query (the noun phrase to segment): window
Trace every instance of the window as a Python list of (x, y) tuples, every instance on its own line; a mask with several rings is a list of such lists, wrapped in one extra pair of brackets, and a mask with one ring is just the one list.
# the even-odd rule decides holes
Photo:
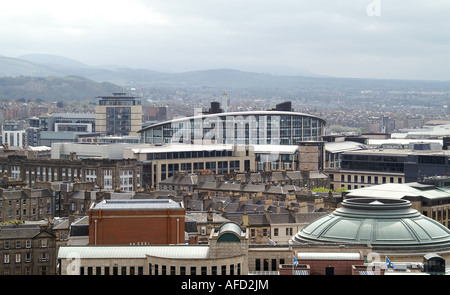
[(10, 263), (10, 256), (7, 252), (5, 255), (4, 253), (4, 263), (6, 264)]
[(279, 234), (279, 229), (278, 228), (274, 228), (274, 236), (278, 236)]
[(41, 252), (43, 253), (39, 253), (39, 262), (44, 262), (49, 261), (49, 253), (47, 252)]
[(264, 259), (264, 263), (263, 268), (264, 271), (268, 271), (269, 269), (269, 260), (268, 259)]
[(190, 275), (196, 275), (196, 267), (194, 266), (193, 265), (190, 269)]
[(207, 267), (206, 266), (202, 266), (201, 269), (201, 275), (207, 275)]
[(16, 263), (20, 263), (21, 261), (21, 255), (22, 254), (19, 253), (15, 254), (15, 261)]
[(180, 266), (180, 275), (186, 275), (186, 267), (184, 266)]
[(255, 269), (256, 271), (260, 271), (261, 269), (260, 259), (255, 259)]
[(40, 247), (43, 248), (48, 247), (48, 240), (46, 239), (42, 239), (38, 242), (40, 242)]

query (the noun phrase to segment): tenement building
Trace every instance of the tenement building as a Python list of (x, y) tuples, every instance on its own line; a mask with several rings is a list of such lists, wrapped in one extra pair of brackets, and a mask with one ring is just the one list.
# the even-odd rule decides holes
[(15, 224), (11, 225), (2, 225), (0, 228), (0, 255), (2, 258), (0, 264), (0, 275), (54, 275), (56, 272), (56, 242), (55, 235), (51, 227), (47, 224)]
[(29, 158), (25, 156), (17, 156), (11, 155), (4, 158), (0, 158), (0, 172), (7, 175), (20, 179), (25, 180), (29, 187), (33, 187), (37, 181), (47, 182), (58, 181), (68, 181), (93, 182), (99, 187), (105, 190), (112, 190), (135, 191), (142, 187), (142, 163), (134, 159), (122, 159), (118, 160), (104, 159), (76, 159), (76, 157), (67, 160), (59, 159), (51, 159)]
[(4, 189), (0, 188), (0, 222), (12, 220), (30, 221), (45, 220), (53, 216), (53, 203), (51, 191), (47, 189), (14, 188)]

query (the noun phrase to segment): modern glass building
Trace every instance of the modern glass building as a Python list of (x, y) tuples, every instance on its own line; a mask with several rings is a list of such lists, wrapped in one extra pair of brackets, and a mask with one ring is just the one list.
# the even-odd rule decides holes
[(325, 121), (320, 118), (306, 114), (292, 111), (281, 111), (274, 109), (275, 110), (263, 111), (233, 112), (223, 113), (203, 114), (191, 117), (179, 118), (149, 126), (138, 131), (141, 135), (141, 142), (151, 144), (179, 143), (192, 144), (192, 143), (215, 144), (256, 145), (295, 145), (299, 142), (306, 141), (321, 141), (324, 131)]

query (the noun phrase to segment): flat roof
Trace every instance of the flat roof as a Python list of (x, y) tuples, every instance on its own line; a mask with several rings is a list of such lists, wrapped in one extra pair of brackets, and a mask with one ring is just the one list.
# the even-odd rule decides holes
[(355, 253), (329, 252), (298, 252), (297, 254), (297, 258), (301, 260), (301, 259), (310, 260), (360, 260), (362, 259), (360, 253)]
[(133, 153), (139, 153), (143, 154), (148, 153), (166, 153), (175, 152), (206, 151), (229, 150), (233, 150), (233, 145), (229, 144), (216, 144), (212, 145), (204, 144), (169, 144), (165, 145), (160, 146), (156, 145), (144, 147), (144, 146), (136, 148), (132, 148)]
[(178, 259), (205, 259), (209, 258), (209, 246), (197, 245), (164, 245), (131, 246), (125, 245), (127, 246), (60, 246), (58, 253), (58, 259), (69, 259), (73, 258), (90, 259), (104, 259), (127, 258), (146, 258), (147, 256), (151, 256), (163, 258)]
[(183, 207), (180, 204), (170, 199), (133, 199), (129, 200), (118, 199), (114, 200), (103, 200), (102, 202), (95, 204), (92, 210), (99, 210), (97, 209), (106, 210), (125, 210), (148, 209), (179, 209)]
[(450, 151), (446, 150), (420, 150), (400, 149), (396, 149), (376, 148), (372, 148), (365, 150), (360, 150), (346, 151), (343, 153), (348, 154), (360, 154), (369, 155), (373, 154), (384, 155), (393, 155), (400, 156), (415, 155), (438, 156), (450, 156)]
[(450, 198), (450, 188), (440, 187), (436, 187), (432, 185), (425, 185), (418, 183), (408, 183), (404, 184), (390, 183), (382, 184), (351, 190), (345, 195), (348, 197), (357, 197), (378, 198), (401, 199), (405, 197), (422, 197), (428, 199), (435, 199)]

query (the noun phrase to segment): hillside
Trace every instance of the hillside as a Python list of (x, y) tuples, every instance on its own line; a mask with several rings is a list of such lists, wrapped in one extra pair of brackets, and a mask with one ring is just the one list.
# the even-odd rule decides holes
[(19, 58), (0, 57), (0, 79), (0, 98), (19, 98), (23, 97), (49, 99), (74, 99), (89, 98), (114, 92), (122, 91), (122, 87), (137, 89), (139, 94), (145, 98), (167, 101), (178, 99), (187, 102), (208, 102), (215, 96), (220, 96), (225, 89), (235, 97), (253, 100), (257, 99), (270, 100), (296, 100), (298, 105), (339, 105), (353, 108), (372, 107), (379, 105), (402, 107), (407, 105), (438, 106), (447, 105), (450, 98), (450, 83), (446, 81), (424, 81), (342, 78), (309, 76), (285, 76), (250, 72), (233, 69), (219, 69), (203, 70), (180, 73), (165, 73), (142, 69), (125, 68), (116, 66), (100, 67), (93, 67), (65, 57), (49, 55), (38, 54), (23, 56)]
[(111, 83), (105, 82), (95, 82), (85, 78), (75, 76), (59, 77), (27, 77), (21, 76), (19, 77), (0, 77), (0, 100), (11, 100), (23, 98), (30, 99), (41, 99), (45, 101), (74, 100), (93, 100), (96, 96), (103, 95), (108, 95), (114, 92), (121, 92), (122, 88)]

